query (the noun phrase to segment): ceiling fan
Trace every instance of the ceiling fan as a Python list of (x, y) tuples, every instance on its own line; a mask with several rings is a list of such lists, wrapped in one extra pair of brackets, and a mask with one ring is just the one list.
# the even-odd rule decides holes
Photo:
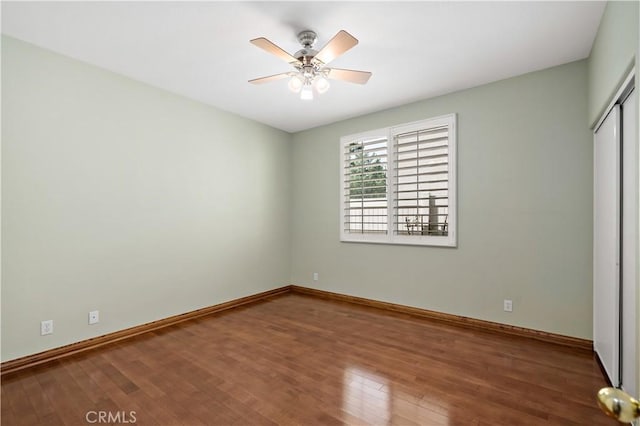
[(327, 64), (358, 44), (358, 40), (346, 31), (341, 30), (322, 48), (318, 51), (312, 48), (317, 39), (315, 31), (306, 30), (298, 33), (298, 39), (303, 48), (291, 55), (274, 43), (263, 37), (250, 40), (251, 43), (287, 62), (295, 69), (292, 71), (250, 80), (249, 83), (260, 84), (290, 77), (288, 86), (291, 91), (301, 94), (301, 100), (313, 100), (313, 88), (320, 94), (325, 93), (330, 87), (329, 79), (341, 80), (359, 84), (365, 84), (371, 76), (371, 72), (326, 67)]

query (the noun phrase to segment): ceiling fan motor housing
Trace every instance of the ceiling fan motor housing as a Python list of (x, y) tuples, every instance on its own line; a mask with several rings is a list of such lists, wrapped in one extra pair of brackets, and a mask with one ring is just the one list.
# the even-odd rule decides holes
[(310, 64), (312, 59), (315, 57), (318, 52), (316, 50), (312, 49), (302, 49), (298, 51), (297, 51), (293, 56), (305, 65), (306, 65)]

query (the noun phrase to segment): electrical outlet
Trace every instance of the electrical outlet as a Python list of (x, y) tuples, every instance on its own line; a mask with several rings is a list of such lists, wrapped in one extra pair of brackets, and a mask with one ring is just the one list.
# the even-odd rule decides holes
[(316, 272), (314, 272), (313, 275), (313, 281), (318, 281), (319, 278), (319, 274)]
[(504, 311), (508, 312), (512, 312), (513, 310), (513, 304), (512, 300), (505, 299), (504, 302)]
[(44, 320), (46, 321), (41, 321), (41, 334), (42, 336), (52, 334), (53, 332), (53, 320)]
[(89, 321), (88, 319), (89, 325), (97, 324), (99, 321), (99, 311), (95, 310), (97, 311), (93, 311), (89, 312), (89, 317), (88, 315)]

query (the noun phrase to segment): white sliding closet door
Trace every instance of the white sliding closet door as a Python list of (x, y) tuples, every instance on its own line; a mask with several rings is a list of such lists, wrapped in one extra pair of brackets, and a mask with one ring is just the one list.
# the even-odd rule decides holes
[(617, 386), (620, 380), (619, 373), (620, 342), (619, 335), (619, 297), (620, 201), (619, 197), (620, 179), (620, 107), (616, 104), (595, 134), (594, 141), (594, 293), (593, 301), (594, 305), (594, 347), (613, 385)]
[(637, 333), (637, 309), (636, 280), (638, 257), (638, 250), (636, 237), (638, 233), (638, 194), (636, 162), (638, 155), (638, 137), (636, 133), (638, 113), (636, 103), (636, 91), (634, 90), (622, 104), (622, 239), (622, 282), (621, 286), (622, 326), (622, 369), (622, 388), (634, 397), (639, 394), (635, 381), (638, 367), (636, 355)]

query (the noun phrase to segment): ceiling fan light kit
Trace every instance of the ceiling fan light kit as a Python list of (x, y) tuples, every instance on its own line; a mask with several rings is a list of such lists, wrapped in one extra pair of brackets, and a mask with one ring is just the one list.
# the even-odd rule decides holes
[(314, 96), (314, 89), (319, 94), (326, 93), (330, 87), (329, 79), (336, 79), (364, 85), (371, 76), (370, 72), (332, 68), (327, 67), (328, 63), (358, 44), (358, 40), (342, 29), (319, 51), (315, 50), (313, 46), (317, 39), (316, 33), (307, 29), (298, 34), (298, 40), (302, 45), (302, 49), (291, 55), (267, 39), (262, 37), (249, 41), (253, 44), (289, 63), (296, 70), (288, 72), (251, 80), (249, 82), (255, 84), (260, 84), (284, 78), (289, 78), (288, 87), (293, 93), (300, 93), (301, 100), (312, 100)]

